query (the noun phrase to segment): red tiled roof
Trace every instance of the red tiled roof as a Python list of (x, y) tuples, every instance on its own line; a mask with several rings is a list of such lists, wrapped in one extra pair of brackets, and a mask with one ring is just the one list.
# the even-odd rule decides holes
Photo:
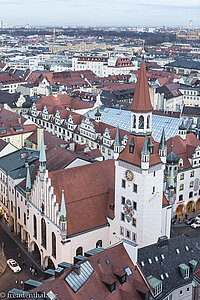
[(144, 61), (143, 63), (142, 61), (140, 68), (140, 70), (138, 78), (134, 95), (134, 97), (130, 110), (134, 112), (149, 112), (153, 110), (151, 103), (148, 85), (146, 70)]
[[(134, 165), (141, 166), (141, 153), (144, 143), (145, 136), (134, 136), (134, 145), (135, 143), (133, 154), (129, 153), (129, 144), (131, 140), (133, 137), (131, 134), (128, 139), (127, 144), (124, 150), (120, 153), (119, 158), (119, 159), (130, 163)], [(159, 143), (153, 141), (152, 137), (150, 137), (154, 145), (154, 151), (150, 156), (149, 166), (153, 165), (161, 163), (161, 160), (159, 154)]]
[(197, 146), (200, 146), (200, 140), (198, 140), (196, 136), (192, 133), (190, 133), (186, 135), (186, 140), (184, 140), (179, 136), (175, 136), (167, 140), (166, 144), (167, 142), (168, 153), (171, 152), (172, 146), (173, 144), (173, 151), (178, 157), (183, 159), (183, 168), (186, 169), (191, 167), (191, 162), (190, 164), (189, 158), (191, 158)]
[[(0, 134), (0, 137), (8, 136), (13, 135), (21, 134), (27, 132), (31, 132), (35, 130), (36, 129), (36, 125), (32, 124), (28, 124), (26, 125), (24, 124), (26, 120), (25, 118), (11, 111), (1, 108), (0, 113), (0, 126), (6, 128), (6, 133)], [(17, 131), (13, 128), (16, 126), (20, 126), (24, 129), (21, 131)], [(20, 124), (19, 122), (20, 120)]]
[[(83, 300), (88, 299), (103, 300), (101, 299), (112, 300), (142, 300), (143, 298), (140, 293), (144, 294), (148, 293), (149, 290), (138, 270), (133, 264), (122, 243), (121, 243), (87, 258), (89, 262), (94, 270), (93, 274), (90, 277), (76, 293), (70, 287), (65, 280), (66, 276), (73, 270), (74, 266), (71, 267), (65, 270), (63, 274), (57, 278), (52, 277), (44, 281), (40, 288), (36, 288), (31, 290), (32, 293), (40, 290), (47, 294), (51, 290), (60, 299)], [(125, 273), (124, 269), (129, 267), (132, 273), (130, 276), (126, 276), (126, 283), (122, 285), (116, 277), (116, 273), (121, 275), (121, 274)], [(103, 281), (108, 282), (116, 282), (116, 288), (114, 292), (110, 292)], [(85, 263), (82, 261), (77, 264)], [(105, 262), (109, 260), (109, 264)]]
[(54, 188), (54, 192), (60, 206), (62, 189), (65, 191), (65, 198), (68, 222), (68, 235), (72, 235), (78, 233), (108, 224), (106, 217), (108, 203), (109, 189), (114, 190), (114, 159), (101, 162), (97, 162), (90, 165), (86, 165), (69, 169), (52, 172), (49, 173), (49, 178), (51, 178), (51, 183)]
[(53, 108), (67, 108), (77, 110), (81, 109), (92, 108), (93, 106), (93, 104), (92, 103), (84, 102), (80, 100), (74, 99), (67, 94), (62, 94), (55, 97), (51, 95), (47, 96), (42, 96), (36, 103), (37, 109), (40, 111), (42, 111), (45, 105), (47, 108), (49, 113), (52, 113), (51, 109), (55, 111)]

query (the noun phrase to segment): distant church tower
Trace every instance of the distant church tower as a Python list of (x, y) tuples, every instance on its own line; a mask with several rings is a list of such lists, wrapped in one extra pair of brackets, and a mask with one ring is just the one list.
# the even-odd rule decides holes
[(131, 131), (125, 149), (120, 153), (118, 158), (115, 163), (115, 231), (116, 241), (124, 238), (137, 243), (141, 247), (157, 242), (160, 236), (165, 234), (169, 236), (170, 227), (163, 223), (163, 190), (164, 170), (167, 152), (164, 133), (163, 131), (160, 143), (155, 142), (152, 137), (152, 107), (150, 99), (145, 63), (142, 61), (135, 91), (133, 102), (131, 106)]

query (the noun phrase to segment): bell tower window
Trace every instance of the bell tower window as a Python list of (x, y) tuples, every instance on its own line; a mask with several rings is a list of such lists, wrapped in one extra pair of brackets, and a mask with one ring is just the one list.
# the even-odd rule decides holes
[(148, 116), (147, 119), (147, 129), (151, 128), (150, 127), (150, 116)]
[(134, 114), (133, 119), (133, 128), (136, 128), (136, 116)]
[(139, 129), (144, 129), (144, 118), (145, 117), (141, 116), (139, 118)]

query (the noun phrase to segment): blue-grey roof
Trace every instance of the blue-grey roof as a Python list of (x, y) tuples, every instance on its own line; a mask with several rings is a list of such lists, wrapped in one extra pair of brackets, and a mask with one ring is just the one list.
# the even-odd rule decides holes
[[(0, 158), (0, 166), (6, 173), (10, 175), (13, 179), (24, 178), (26, 177), (26, 173), (25, 162), (27, 158), (29, 165), (33, 162), (37, 160), (39, 157), (39, 152), (40, 151), (27, 148), (22, 148), (24, 149), (18, 150), (5, 156)], [(30, 173), (32, 170), (33, 166), (30, 166)]]
[(200, 70), (200, 62), (198, 61), (189, 60), (183, 59), (179, 59), (175, 61), (170, 63), (166, 64), (166, 66), (179, 67), (191, 69), (196, 69)]
[[(165, 131), (165, 135), (166, 139), (168, 139), (174, 136), (178, 135), (178, 128), (182, 121), (181, 119), (172, 117), (157, 115), (152, 115), (152, 136), (155, 141), (160, 142), (161, 137), (163, 128), (164, 125)], [(129, 131), (131, 130), (131, 112), (127, 110), (122, 110), (111, 108), (106, 108), (103, 110), (101, 110), (101, 121), (110, 125), (117, 127), (118, 124), (121, 130), (122, 129)], [(95, 119), (95, 111), (92, 111), (88, 114), (91, 118)], [(190, 119), (186, 125), (188, 129), (192, 122), (192, 121)]]
[(193, 276), (192, 268), (190, 268), (190, 275), (188, 279), (184, 279), (179, 269), (179, 264), (184, 264), (191, 267), (191, 260), (199, 261), (200, 253), (200, 237), (193, 238), (191, 239), (185, 236), (179, 236), (169, 239), (170, 240), (165, 239), (158, 243), (145, 247), (138, 249), (138, 261), (146, 277), (152, 276), (162, 281), (163, 291), (160, 296), (156, 297), (156, 299), (163, 299), (169, 292), (190, 282), (192, 282), (192, 274)]

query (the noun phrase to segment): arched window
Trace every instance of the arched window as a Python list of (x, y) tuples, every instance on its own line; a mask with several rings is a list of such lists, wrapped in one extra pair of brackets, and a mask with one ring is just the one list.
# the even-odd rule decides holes
[(183, 190), (184, 188), (184, 184), (181, 184), (179, 188), (179, 190)]
[(149, 130), (150, 126), (150, 116), (148, 116), (147, 119), (147, 127)]
[(133, 119), (133, 128), (136, 128), (136, 116), (134, 114)]
[(192, 190), (189, 194), (189, 198), (192, 198), (193, 197), (193, 193)]
[(76, 252), (76, 256), (81, 255), (83, 255), (83, 249), (84, 248), (81, 247), (77, 248)]
[(53, 231), (52, 234), (52, 255), (55, 259), (56, 257), (56, 237)]
[(41, 233), (42, 245), (45, 249), (46, 247), (46, 223), (44, 219), (42, 217), (41, 222)]
[(139, 129), (144, 129), (144, 118), (145, 117), (141, 116), (139, 118)]
[(33, 215), (33, 221), (34, 227), (33, 225), (34, 229), (34, 238), (37, 239), (37, 220), (35, 215)]
[(183, 199), (183, 194), (179, 195), (179, 201), (182, 201)]
[(96, 244), (96, 248), (98, 248), (102, 247), (102, 240), (98, 240)]

